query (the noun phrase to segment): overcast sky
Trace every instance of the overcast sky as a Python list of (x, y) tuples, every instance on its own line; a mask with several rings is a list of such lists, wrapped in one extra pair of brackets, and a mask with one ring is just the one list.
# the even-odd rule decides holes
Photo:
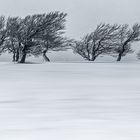
[(25, 16), (29, 14), (40, 13), (46, 13), (52, 11), (61, 11), (66, 12), (68, 13), (67, 22), (67, 29), (66, 34), (70, 37), (74, 38), (78, 38), (82, 37), (85, 33), (88, 33), (94, 30), (95, 26), (101, 22), (112, 23), (127, 23), (132, 24), (136, 22), (140, 22), (140, 0), (0, 0), (0, 11), (1, 15), (10, 16)]

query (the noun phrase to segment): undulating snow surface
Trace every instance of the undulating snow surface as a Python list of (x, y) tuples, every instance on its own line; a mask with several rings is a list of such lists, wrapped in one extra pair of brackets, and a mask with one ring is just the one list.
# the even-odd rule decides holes
[(60, 63), (38, 64), (27, 64), (23, 65), (17, 64), (0, 63), (0, 140), (140, 140), (140, 64), (126, 63)]

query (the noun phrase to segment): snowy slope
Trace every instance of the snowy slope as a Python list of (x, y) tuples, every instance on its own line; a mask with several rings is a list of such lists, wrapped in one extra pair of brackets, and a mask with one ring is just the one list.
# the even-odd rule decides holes
[(68, 63), (33, 64), (35, 65), (27, 64), (23, 65), (17, 64), (0, 63), (0, 140), (140, 140), (140, 63), (96, 63)]

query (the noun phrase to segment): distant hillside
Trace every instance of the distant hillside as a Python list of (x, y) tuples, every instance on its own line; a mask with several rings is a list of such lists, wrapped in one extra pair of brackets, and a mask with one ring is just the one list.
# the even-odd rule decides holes
[[(51, 62), (84, 62), (84, 61), (86, 62), (80, 55), (76, 54), (74, 54), (72, 50), (67, 50), (69, 51), (53, 52), (48, 52), (48, 57), (50, 58)], [(136, 51), (132, 54), (130, 54), (124, 57), (123, 56), (122, 62), (129, 62), (138, 61), (137, 57), (136, 56), (137, 51)], [(110, 56), (103, 56), (98, 58), (97, 58), (96, 62), (115, 62), (116, 60), (117, 59)], [(33, 57), (29, 57), (28, 59), (27, 57), (27, 62), (33, 62), (42, 63), (44, 62), (43, 57), (36, 57), (38, 58)], [(0, 62), (10, 62), (12, 59), (11, 60), (12, 56), (8, 54), (4, 54), (0, 56)]]

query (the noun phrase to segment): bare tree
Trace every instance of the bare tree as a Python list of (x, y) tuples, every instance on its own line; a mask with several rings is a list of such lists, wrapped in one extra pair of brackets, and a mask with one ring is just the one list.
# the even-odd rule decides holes
[(1, 48), (0, 49), (1, 53), (7, 51), (13, 54), (13, 61), (18, 61), (21, 63), (25, 63), (26, 56), (29, 55), (35, 55), (42, 54), (44, 58), (46, 61), (50, 61), (46, 54), (50, 49), (53, 50), (58, 50), (62, 48), (64, 48), (66, 40), (65, 39), (62, 35), (64, 34), (65, 24), (66, 19), (64, 18), (68, 15), (67, 14), (58, 12), (50, 12), (52, 13), (44, 14), (38, 14), (26, 16), (24, 19), (22, 19), (18, 17), (10, 17), (8, 18), (6, 23), (5, 24), (5, 19), (4, 17), (0, 17), (0, 44)]
[(49, 36), (47, 35), (45, 39), (46, 40), (43, 40), (37, 41), (35, 46), (37, 47), (33, 47), (33, 51), (32, 49), (31, 54), (33, 54), (35, 56), (41, 56), (39, 55), (43, 56), (43, 57), (46, 62), (50, 62), (50, 60), (47, 55), (48, 51), (64, 51), (68, 49), (68, 44), (69, 46), (68, 41), (68, 39), (62, 36), (58, 36), (52, 35), (54, 36)]
[(74, 47), (74, 51), (79, 54), (84, 58), (90, 61), (95, 61), (98, 56), (102, 54), (110, 53), (112, 49), (112, 48), (116, 42), (118, 35), (118, 31), (120, 28), (120, 26), (116, 24), (115, 25), (105, 24), (102, 24), (98, 25), (95, 31), (90, 34), (86, 35), (81, 41), (77, 41), (76, 43), (76, 47)]
[(23, 47), (22, 51), (22, 55), (20, 63), (24, 63), (26, 58), (27, 54), (30, 54), (33, 47), (36, 47), (36, 43), (41, 41), (42, 43), (45, 40), (47, 42), (44, 38), (45, 35), (48, 34), (50, 35), (52, 33), (54, 35), (58, 33), (58, 30), (59, 31), (63, 30), (65, 26), (65, 18), (67, 14), (58, 12), (52, 12), (48, 14), (44, 14), (29, 16), (25, 17), (25, 19), (23, 19), (22, 39), (22, 43)]
[(0, 54), (4, 52), (5, 50), (5, 48), (1, 45), (3, 45), (6, 39), (7, 35), (6, 34), (7, 32), (5, 26), (5, 18), (6, 17), (2, 16), (0, 18)]
[(21, 28), (22, 19), (18, 17), (9, 17), (6, 24), (7, 36), (7, 38), (4, 45), (7, 50), (9, 53), (13, 53), (13, 61), (18, 61), (19, 59), (20, 52), (21, 48), (21, 40), (22, 36), (21, 34), (22, 26)]
[(84, 38), (83, 37), (81, 41), (75, 41), (74, 40), (75, 44), (74, 43), (70, 45), (73, 46), (74, 50), (74, 52), (78, 53), (80, 55), (87, 60), (91, 61), (91, 46), (90, 42), (91, 40), (91, 36), (90, 35), (86, 35)]
[(65, 27), (65, 24), (64, 24), (66, 20), (65, 19), (66, 13), (65, 16), (62, 12), (62, 14), (58, 15), (58, 20), (56, 22), (54, 27), (48, 31), (44, 30), (44, 31), (41, 35), (40, 37), (40, 35), (36, 37), (38, 44), (35, 48), (34, 46), (34, 51), (32, 51), (36, 56), (36, 54), (38, 55), (42, 55), (45, 61), (48, 62), (51, 60), (47, 57), (47, 53), (49, 50), (54, 51), (66, 50), (68, 45), (68, 41), (70, 41), (65, 37), (63, 36)]
[(132, 28), (132, 30), (131, 28), (130, 30), (128, 25), (122, 25), (120, 29), (119, 30), (119, 35), (118, 40), (115, 46), (114, 47), (114, 51), (117, 55), (118, 53), (118, 56), (117, 61), (121, 61), (122, 57), (129, 53), (131, 53), (134, 51), (131, 48), (132, 43), (140, 40), (140, 25), (138, 24), (134, 24)]

